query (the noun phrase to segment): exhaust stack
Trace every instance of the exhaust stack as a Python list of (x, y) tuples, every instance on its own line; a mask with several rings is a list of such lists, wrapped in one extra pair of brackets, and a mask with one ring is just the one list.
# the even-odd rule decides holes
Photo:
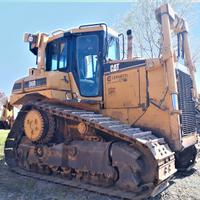
[(127, 40), (128, 38), (127, 45), (127, 59), (132, 59), (133, 55), (132, 54), (132, 49), (133, 41), (132, 43), (133, 37), (132, 36), (132, 32), (129, 28), (129, 30), (127, 30)]

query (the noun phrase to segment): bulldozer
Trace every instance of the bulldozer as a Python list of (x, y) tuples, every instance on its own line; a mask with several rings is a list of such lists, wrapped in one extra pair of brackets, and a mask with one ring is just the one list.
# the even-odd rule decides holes
[(10, 129), (13, 123), (14, 119), (14, 112), (12, 104), (11, 106), (8, 99), (4, 93), (5, 92), (0, 91), (0, 129)]
[[(168, 3), (156, 9), (156, 18), (160, 24), (162, 33), (161, 57), (148, 59), (132, 57), (132, 37), (131, 30), (127, 31), (128, 45), (128, 56), (120, 55), (120, 40), (124, 38), (123, 34), (119, 34), (104, 23), (84, 25), (68, 30), (56, 30), (50, 34), (42, 33), (25, 33), (23, 41), (28, 42), (30, 51), (36, 56), (36, 67), (30, 68), (28, 76), (17, 80), (14, 84), (10, 101), (13, 106), (22, 106), (5, 143), (5, 160), (10, 169), (20, 174), (58, 183), (116, 197), (130, 199), (144, 199), (155, 196), (167, 188), (170, 180), (178, 170), (188, 170), (192, 168), (198, 156), (199, 148), (198, 137), (196, 129), (196, 114), (197, 94), (195, 78), (195, 67), (192, 61), (188, 38), (188, 29), (184, 20), (175, 13)], [(173, 48), (172, 39), (172, 31), (177, 37), (177, 51)], [(178, 63), (182, 53), (184, 64)]]

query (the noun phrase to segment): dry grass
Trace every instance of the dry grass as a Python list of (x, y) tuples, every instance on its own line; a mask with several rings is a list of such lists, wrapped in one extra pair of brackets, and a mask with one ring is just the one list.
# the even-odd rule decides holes
[(0, 130), (0, 159), (1, 161), (4, 155), (4, 144), (9, 131), (10, 130)]

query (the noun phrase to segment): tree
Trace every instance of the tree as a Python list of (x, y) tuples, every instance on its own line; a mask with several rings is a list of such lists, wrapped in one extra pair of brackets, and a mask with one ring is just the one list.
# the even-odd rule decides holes
[(119, 32), (124, 32), (128, 29), (132, 29), (133, 33), (133, 47), (134, 55), (137, 56), (144, 57), (148, 58), (159, 57), (162, 43), (161, 36), (161, 26), (157, 21), (155, 17), (155, 9), (159, 7), (161, 4), (168, 3), (176, 10), (179, 16), (187, 18), (190, 13), (192, 2), (192, 0), (179, 1), (177, 0), (139, 0), (133, 2), (133, 5), (129, 12), (125, 14), (120, 24), (115, 26)]

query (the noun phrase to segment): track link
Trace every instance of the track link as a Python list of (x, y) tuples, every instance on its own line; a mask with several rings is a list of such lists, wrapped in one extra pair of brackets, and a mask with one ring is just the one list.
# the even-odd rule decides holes
[[(9, 134), (5, 144), (5, 158), (6, 162), (11, 169), (13, 171), (21, 175), (35, 178), (41, 180), (52, 182), (58, 184), (66, 185), (83, 189), (101, 194), (117, 197), (131, 199), (144, 199), (150, 196), (154, 196), (161, 192), (163, 189), (167, 187), (167, 182), (170, 177), (176, 172), (175, 166), (174, 153), (170, 150), (168, 146), (165, 142), (163, 138), (159, 138), (154, 135), (151, 131), (143, 131), (140, 129), (131, 127), (128, 125), (101, 114), (79, 109), (66, 106), (54, 103), (46, 102), (36, 102), (32, 104), (24, 106), (19, 113), (15, 122), (12, 129)], [(69, 120), (69, 119), (78, 122), (83, 122), (89, 126), (95, 129), (103, 132), (112, 137), (121, 141), (127, 142), (134, 146), (136, 144), (141, 146), (149, 150), (153, 155), (157, 163), (158, 167), (158, 173), (156, 179), (157, 182), (155, 186), (153, 192), (148, 190), (141, 193), (134, 193), (121, 190), (114, 186), (106, 188), (102, 187), (98, 187), (93, 185), (89, 185), (76, 180), (69, 180), (52, 176), (43, 175), (32, 172), (26, 171), (18, 167), (18, 160), (16, 151), (21, 140), (23, 136), (23, 125), (17, 122), (22, 121), (26, 113), (26, 106), (36, 108), (53, 115), (59, 117)]]

